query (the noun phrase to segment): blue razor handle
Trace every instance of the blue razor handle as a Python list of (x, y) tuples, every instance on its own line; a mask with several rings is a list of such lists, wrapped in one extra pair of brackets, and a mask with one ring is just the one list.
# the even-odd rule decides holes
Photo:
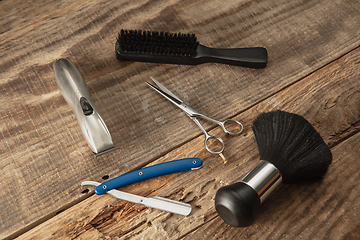
[(110, 180), (105, 182), (101, 184), (95, 188), (95, 194), (100, 195), (105, 194), (107, 191), (142, 181), (153, 178), (170, 174), (186, 171), (198, 169), (202, 166), (203, 163), (201, 159), (197, 158), (186, 158), (184, 159), (176, 160), (158, 164), (140, 169), (135, 171), (130, 172)]

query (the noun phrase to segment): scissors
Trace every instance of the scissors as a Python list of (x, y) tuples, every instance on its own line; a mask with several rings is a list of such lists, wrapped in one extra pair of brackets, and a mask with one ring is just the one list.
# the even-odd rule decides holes
[[(158, 87), (156, 87), (148, 82), (144, 82), (167, 99), (185, 112), (199, 127), (205, 135), (205, 147), (207, 151), (213, 154), (219, 154), (224, 159), (222, 155), (224, 148), (224, 144), (223, 140), (219, 137), (208, 134), (199, 121), (198, 118), (201, 118), (212, 122), (218, 124), (222, 128), (226, 135), (236, 135), (240, 134), (243, 130), (243, 125), (239, 121), (232, 119), (227, 119), (223, 121), (218, 121), (208, 117), (200, 113), (186, 104), (175, 95), (156, 80), (152, 77), (150, 77), (153, 81)], [(219, 147), (213, 147), (218, 144), (211, 142), (211, 144), (208, 142), (212, 140), (216, 140), (214, 141), (220, 143)], [(231, 129), (235, 126), (235, 130)]]

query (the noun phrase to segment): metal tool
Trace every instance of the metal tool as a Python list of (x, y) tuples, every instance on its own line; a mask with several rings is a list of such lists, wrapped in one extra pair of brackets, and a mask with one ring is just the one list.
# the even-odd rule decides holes
[(201, 159), (197, 158), (186, 158), (184, 159), (176, 160), (162, 163), (154, 165), (134, 171), (128, 173), (107, 181), (103, 183), (95, 188), (95, 192), (98, 196), (106, 193), (110, 190), (132, 184), (138, 182), (157, 177), (180, 172), (199, 169), (203, 163)]
[[(124, 192), (122, 192), (114, 189), (107, 192), (107, 193), (119, 199), (134, 203), (141, 204), (145, 206), (177, 214), (185, 216), (189, 215), (191, 212), (192, 208), (190, 204), (188, 204), (160, 197), (157, 196), (149, 198), (143, 197), (136, 195)], [(85, 181), (80, 184), (83, 186), (91, 185), (92, 186), (98, 186), (101, 184), (100, 183), (92, 181)]]
[(114, 147), (111, 136), (99, 112), (91, 98), (89, 91), (82, 77), (75, 67), (66, 59), (60, 59), (55, 62), (53, 67), (55, 75), (56, 82), (65, 100), (75, 114), (83, 134), (95, 156), (96, 157), (119, 148)]
[[(186, 104), (170, 91), (152, 77), (150, 77), (159, 88), (158, 88), (147, 82), (144, 82), (170, 101), (185, 112), (199, 127), (205, 135), (205, 146), (208, 151), (213, 154), (221, 154), (224, 149), (224, 144), (223, 140), (219, 137), (208, 134), (199, 121), (198, 118), (202, 118), (206, 120), (210, 121), (219, 125), (227, 135), (237, 135), (241, 133), (243, 129), (243, 125), (239, 121), (232, 119), (227, 119), (223, 121), (218, 121), (210, 118), (200, 113)], [(221, 148), (215, 147), (210, 148), (209, 143), (208, 145), (209, 140), (215, 140), (220, 144)], [(236, 126), (237, 132), (229, 128), (230, 124), (232, 126)], [(213, 147), (218, 144), (212, 144)], [(223, 156), (222, 157), (224, 160)]]

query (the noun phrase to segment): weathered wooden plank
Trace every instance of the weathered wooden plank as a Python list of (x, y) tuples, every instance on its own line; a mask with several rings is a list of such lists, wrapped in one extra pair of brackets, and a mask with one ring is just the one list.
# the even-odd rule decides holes
[[(23, 235), (18, 239), (40, 239), (51, 234), (56, 238), (60, 236), (78, 239), (82, 239), (82, 235), (108, 237), (123, 239), (175, 239), (179, 238), (192, 239), (233, 239), (246, 238), (259, 239), (263, 238), (286, 239), (301, 237), (307, 239), (331, 239), (356, 237), (359, 229), (357, 217), (360, 196), (358, 183), (359, 175), (359, 166), (360, 96), (360, 60), (360, 49), (357, 49), (302, 80), (265, 100), (236, 117), (245, 123), (245, 131), (242, 136), (225, 138), (225, 155), (229, 161), (228, 165), (219, 164), (220, 160), (204, 151), (200, 151), (203, 137), (199, 137), (170, 152), (158, 161), (165, 161), (184, 155), (201, 157), (204, 161), (204, 166), (201, 170), (162, 177), (123, 188), (124, 191), (150, 196), (157, 195), (191, 203), (194, 209), (190, 216), (182, 217), (115, 200), (108, 196), (93, 196)], [(256, 222), (248, 228), (232, 228), (223, 223), (216, 213), (214, 207), (214, 197), (217, 189), (238, 180), (260, 160), (250, 124), (260, 112), (279, 109), (303, 115), (317, 129), (327, 143), (332, 146), (334, 160), (322, 182), (293, 185), (284, 185), (262, 205), (261, 212)], [(215, 128), (210, 133), (221, 136), (221, 129)]]
[[(103, 175), (115, 176), (143, 165), (200, 134), (196, 126), (179, 111), (147, 87), (142, 81), (154, 76), (194, 107), (205, 114), (220, 119), (235, 115), (309, 74), (359, 45), (359, 5), (357, 1), (316, 1), (220, 1), (214, 0), (205, 2), (181, 1), (133, 1), (129, 2), (109, 1), (72, 1), (27, 3), (3, 0), (0, 4), (0, 59), (0, 93), (3, 101), (0, 110), (0, 181), (4, 187), (0, 194), (0, 238), (25, 231), (59, 211), (80, 200), (83, 196), (79, 187), (81, 181), (90, 179), (100, 181)], [(119, 63), (114, 56), (114, 42), (119, 28), (136, 28), (196, 33), (202, 44), (214, 47), (264, 46), (269, 49), (270, 59), (268, 67), (262, 71), (215, 64), (206, 64), (199, 66), (185, 66), (138, 63)], [(52, 70), (52, 63), (59, 57), (69, 58), (81, 72), (112, 134), (114, 142), (121, 150), (94, 160), (72, 113), (56, 87)], [(187, 150), (175, 157), (187, 155)], [(197, 150), (203, 149), (201, 140)]]

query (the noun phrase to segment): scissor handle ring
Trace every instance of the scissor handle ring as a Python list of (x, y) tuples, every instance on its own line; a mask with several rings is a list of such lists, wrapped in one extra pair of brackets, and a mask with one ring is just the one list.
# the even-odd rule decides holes
[[(206, 147), (207, 151), (213, 154), (219, 154), (223, 152), (224, 148), (224, 143), (222, 139), (218, 137), (207, 134), (206, 133), (205, 145), (205, 149)], [(210, 140), (211, 139), (215, 139), (219, 142), (221, 143), (222, 147), (223, 148), (219, 151), (213, 151), (209, 148), (207, 144), (208, 140)]]
[[(243, 130), (243, 126), (239, 121), (232, 119), (227, 119), (221, 122), (220, 123), (220, 124), (224, 131), (227, 135), (236, 135), (240, 134)], [(236, 132), (228, 131), (230, 130), (226, 129), (226, 125), (224, 125), (228, 122), (233, 122), (240, 126), (240, 131)]]

